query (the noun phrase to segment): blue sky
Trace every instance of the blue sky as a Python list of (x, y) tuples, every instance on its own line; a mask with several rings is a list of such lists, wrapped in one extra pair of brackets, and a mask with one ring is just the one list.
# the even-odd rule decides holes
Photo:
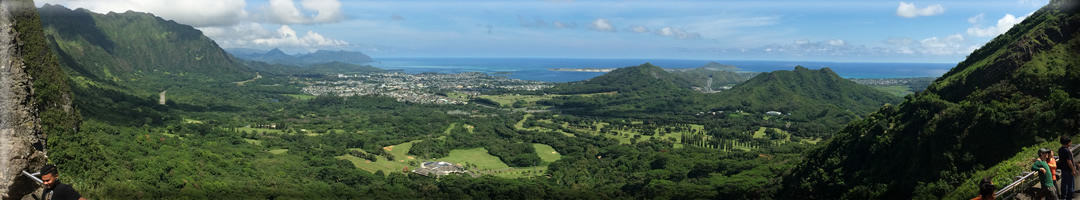
[(499, 1), (321, 0), (198, 0), (176, 1), (136, 0), (37, 0), (38, 5), (47, 3), (86, 8), (96, 12), (122, 12), (128, 10), (147, 12), (198, 28), (225, 48), (280, 49), (295, 53), (326, 49), (341, 49), (361, 51), (377, 59), (381, 57), (542, 57), (565, 58), (654, 58), (722, 60), (770, 60), (868, 62), (928, 62), (957, 63), (972, 51), (1046, 4), (1046, 0), (932, 1), (646, 1), (622, 0), (599, 1), (569, 0)]

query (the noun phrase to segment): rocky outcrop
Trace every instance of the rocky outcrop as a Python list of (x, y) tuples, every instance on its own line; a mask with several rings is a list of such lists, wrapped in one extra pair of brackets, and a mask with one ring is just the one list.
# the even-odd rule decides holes
[[(47, 53), (35, 7), (32, 0), (1, 0), (0, 5), (0, 199), (22, 199), (41, 188), (39, 184), (21, 174), (22, 171), (35, 172), (47, 162), (46, 151), (46, 131), (41, 127), (61, 128), (71, 133), (76, 132), (77, 121), (59, 126), (54, 119), (45, 124), (38, 114), (45, 112), (59, 112), (69, 114), (70, 118), (77, 119), (78, 114), (71, 108), (70, 100), (71, 96), (55, 58)], [(35, 30), (30, 33), (21, 33), (22, 30)], [(50, 89), (41, 89), (48, 85)]]

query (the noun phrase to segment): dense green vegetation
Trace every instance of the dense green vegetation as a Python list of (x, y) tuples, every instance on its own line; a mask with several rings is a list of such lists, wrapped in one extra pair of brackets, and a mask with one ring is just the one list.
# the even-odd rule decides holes
[[(1080, 67), (1080, 57), (1075, 56), (1080, 50), (1080, 9), (1075, 1), (1056, 0), (979, 49), (949, 72), (930, 85), (926, 91), (905, 97), (905, 101), (897, 106), (886, 106), (862, 120), (853, 122), (824, 147), (809, 152), (804, 160), (783, 179), (784, 190), (789, 197), (823, 199), (846, 198), (853, 199), (906, 198), (969, 198), (975, 196), (974, 190), (956, 188), (972, 188), (973, 179), (981, 179), (987, 170), (1010, 171), (1001, 168), (1002, 164), (1036, 147), (1058, 147), (1044, 143), (1063, 135), (1075, 135), (1080, 125)], [(1012, 174), (997, 174), (1008, 177)]]
[(783, 113), (784, 119), (794, 122), (803, 122), (793, 124), (796, 134), (805, 137), (826, 137), (845, 126), (847, 122), (858, 119), (868, 113), (872, 112), (884, 104), (899, 102), (899, 98), (881, 91), (842, 78), (828, 68), (823, 68), (819, 70), (811, 70), (797, 65), (793, 71), (776, 71), (759, 75), (726, 91), (712, 96), (714, 110), (742, 110), (747, 112), (762, 113), (769, 111), (777, 111)]
[[(18, 49), (18, 56), (22, 58), (33, 84), (35, 108), (41, 120), (41, 128), (46, 137), (53, 138), (65, 138), (74, 136), (78, 130), (82, 119), (78, 110), (72, 106), (73, 95), (68, 85), (68, 78), (62, 71), (60, 64), (49, 49), (40, 21), (40, 17), (35, 10), (33, 2), (7, 2), (15, 20), (23, 23), (16, 23), (14, 29), (18, 32), (17, 36), (21, 44)], [(65, 145), (52, 140), (46, 147)], [(52, 153), (53, 157), (65, 157), (65, 153)]]
[[(338, 70), (375, 70), (350, 64), (335, 63), (307, 68), (234, 59), (193, 28), (142, 13), (130, 12), (104, 15), (52, 6), (40, 8), (43, 27), (19, 25), (20, 37), (32, 47), (20, 49), (34, 66), (31, 74), (50, 83), (35, 84), (45, 129), (49, 134), (50, 159), (64, 170), (63, 179), (91, 199), (183, 198), (212, 199), (282, 198), (289, 199), (368, 198), (387, 199), (535, 199), (665, 199), (732, 198), (850, 199), (972, 197), (971, 177), (1012, 172), (1003, 162), (1019, 161), (1037, 145), (1080, 128), (1080, 68), (1080, 58), (1067, 56), (1080, 50), (1080, 19), (1074, 4), (1070, 8), (1046, 7), (978, 51), (923, 92), (901, 99), (839, 77), (829, 69), (780, 71), (760, 75), (723, 92), (707, 94), (688, 89), (701, 84), (702, 76), (668, 72), (650, 64), (621, 68), (593, 79), (554, 86), (531, 99), (513, 99), (510, 107), (555, 107), (547, 112), (528, 113), (476, 104), (481, 99), (497, 106), (512, 98), (480, 98), (468, 105), (408, 104), (389, 97), (310, 96), (300, 93), (302, 82), (332, 79), (325, 74)], [(404, 171), (426, 160), (453, 161), (481, 174), (428, 177)], [(707, 67), (717, 84), (727, 72)], [(824, 138), (831, 138), (825, 146), (811, 145)], [(74, 101), (74, 109), (63, 109), (68, 99)], [(87, 118), (78, 129), (80, 112)], [(781, 111), (782, 115), (768, 115), (765, 111)]]
[(589, 80), (559, 85), (547, 91), (552, 93), (619, 92), (614, 95), (560, 97), (538, 102), (543, 105), (550, 105), (576, 115), (611, 117), (625, 117), (643, 119), (686, 121), (696, 118), (695, 114), (713, 111), (726, 111), (730, 113), (746, 112), (763, 114), (769, 111), (780, 111), (784, 121), (793, 123), (788, 128), (798, 136), (807, 137), (828, 137), (847, 123), (875, 110), (883, 104), (899, 102), (899, 98), (884, 92), (841, 78), (829, 69), (811, 70), (797, 65), (794, 71), (779, 71), (761, 74), (726, 91), (709, 94), (702, 94), (677, 85), (675, 81), (687, 79), (667, 72), (656, 66), (647, 63), (643, 65), (622, 68)]
[[(203, 37), (177, 37), (172, 43), (159, 41), (176, 32), (194, 31), (189, 27), (175, 27), (157, 18), (139, 13), (92, 14), (84, 10), (71, 11), (61, 7), (41, 8), (49, 44), (59, 56), (73, 92), (75, 107), (87, 117), (78, 134), (60, 135), (50, 140), (53, 161), (63, 169), (65, 180), (90, 198), (340, 198), (486, 198), (509, 199), (540, 198), (617, 198), (766, 197), (779, 172), (790, 167), (804, 147), (795, 143), (753, 149), (718, 151), (718, 145), (677, 145), (668, 137), (652, 137), (625, 144), (607, 135), (578, 133), (582, 119), (569, 114), (542, 114), (546, 120), (560, 120), (568, 134), (516, 127), (525, 114), (473, 105), (434, 105), (401, 103), (386, 97), (303, 96), (297, 82), (325, 79), (322, 74), (301, 71), (289, 66), (242, 61), (225, 57), (219, 64), (238, 72), (215, 76), (201, 71), (199, 59), (183, 52), (202, 48), (183, 46)], [(403, 172), (395, 166), (412, 166), (425, 159), (448, 159), (479, 168), (514, 167), (508, 171), (494, 170), (478, 178), (463, 176), (427, 177)], [(152, 62), (122, 52), (124, 48), (136, 48), (132, 40), (159, 43), (159, 48), (174, 51), (161, 53), (162, 60), (189, 59), (172, 63), (123, 68), (124, 63)], [(675, 119), (642, 123), (638, 120), (588, 117), (628, 127), (614, 130), (628, 134), (667, 134), (658, 127), (687, 127)], [(367, 162), (403, 162), (370, 172), (356, 167)], [(482, 155), (481, 149), (498, 160), (471, 160), (462, 155)], [(132, 37), (115, 37), (117, 29), (134, 32)], [(663, 81), (654, 83), (695, 94), (691, 91)], [(625, 91), (639, 95), (649, 90), (627, 87)], [(142, 27), (137, 30), (119, 25), (123, 20)], [(63, 23), (67, 19), (108, 26)], [(763, 120), (762, 116), (740, 118), (748, 123)], [(455, 110), (468, 110), (470, 115), (450, 115)], [(168, 99), (164, 105), (158, 103), (162, 90)], [(592, 98), (613, 95), (573, 95)], [(707, 119), (688, 115), (685, 119), (702, 120)], [(725, 125), (707, 125), (718, 131)], [(634, 84), (645, 89), (656, 85)], [(254, 72), (260, 72), (262, 78), (254, 79)], [(137, 37), (141, 34), (165, 37)], [(397, 144), (400, 149), (384, 150)], [(782, 126), (771, 121), (769, 127)], [(626, 87), (612, 83), (611, 88)], [(234, 82), (251, 80), (242, 85)]]

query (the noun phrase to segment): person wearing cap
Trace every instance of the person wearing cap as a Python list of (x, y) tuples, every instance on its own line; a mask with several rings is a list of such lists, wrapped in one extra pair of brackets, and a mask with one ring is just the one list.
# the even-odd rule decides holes
[(1047, 148), (1041, 148), (1038, 152), (1039, 158), (1034, 163), (1030, 170), (1037, 171), (1040, 179), (1041, 187), (1039, 190), (1039, 196), (1043, 197), (1041, 198), (1054, 199), (1054, 200), (1058, 199), (1057, 190), (1051, 173), (1050, 168), (1046, 161), (1050, 155), (1051, 150)]
[(55, 165), (47, 164), (40, 169), (40, 178), (43, 182), (45, 188), (41, 196), (45, 200), (85, 200), (74, 188), (69, 185), (61, 183), (58, 179), (58, 171)]

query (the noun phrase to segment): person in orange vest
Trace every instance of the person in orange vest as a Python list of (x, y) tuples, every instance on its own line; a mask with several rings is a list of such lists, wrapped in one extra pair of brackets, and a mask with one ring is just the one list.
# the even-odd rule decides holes
[(1050, 151), (1050, 156), (1045, 160), (1044, 160), (1050, 167), (1051, 172), (1053, 180), (1056, 181), (1058, 180), (1059, 173), (1058, 175), (1057, 170), (1057, 159), (1054, 158), (1054, 152), (1052, 151)]

